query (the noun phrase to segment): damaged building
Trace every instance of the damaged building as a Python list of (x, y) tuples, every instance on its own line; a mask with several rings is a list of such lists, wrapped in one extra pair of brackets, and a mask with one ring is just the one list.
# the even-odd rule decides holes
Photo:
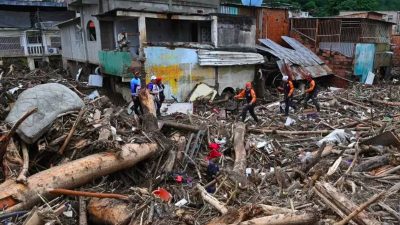
[(60, 61), (61, 57), (61, 40), (59, 30), (55, 24), (69, 19), (75, 16), (73, 12), (67, 11), (66, 2), (60, 1), (0, 1), (0, 60), (6, 66), (16, 62), (29, 67), (32, 70), (39, 67), (40, 63), (44, 61), (48, 62), (53, 61)]
[(133, 71), (139, 71), (146, 76), (146, 83), (152, 75), (163, 78), (166, 97), (184, 101), (197, 84), (204, 83), (214, 88), (220, 93), (241, 88), (245, 82), (254, 80), (256, 65), (264, 62), (263, 56), (257, 53), (255, 48), (256, 32), (256, 23), (254, 17), (223, 14), (217, 14), (220, 4), (219, 0), (197, 1), (124, 1), (113, 0), (103, 1), (95, 1), (81, 0), (71, 2), (68, 6), (70, 10), (78, 11), (81, 16), (58, 25), (61, 30), (64, 66), (74, 74), (79, 68), (88, 64), (93, 68), (100, 66), (106, 82), (110, 84), (115, 91), (122, 93), (126, 100), (130, 99), (128, 85), (123, 83), (130, 80)]
[(337, 17), (328, 18), (324, 17), (322, 18), (295, 18), (291, 19), (290, 35), (316, 53), (333, 71), (336, 76), (333, 81), (334, 85), (341, 87), (346, 87), (349, 79), (354, 80), (358, 80), (365, 83), (369, 77), (376, 75), (380, 78), (384, 78), (389, 76), (391, 72), (393, 51), (391, 53), (391, 35), (393, 23), (382, 20), (367, 18)]

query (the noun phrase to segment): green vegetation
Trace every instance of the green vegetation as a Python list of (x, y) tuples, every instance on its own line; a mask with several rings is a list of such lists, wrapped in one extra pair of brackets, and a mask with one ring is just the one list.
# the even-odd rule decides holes
[[(288, 6), (292, 7), (296, 9), (301, 9), (305, 11), (309, 11), (313, 16), (329, 16), (338, 15), (339, 11), (348, 10), (346, 11), (361, 10), (368, 10), (372, 11), (387, 10), (387, 11), (400, 10), (400, 0), (264, 0), (264, 4), (268, 5), (277, 6)], [(241, 0), (223, 0), (221, 2), (241, 3)]]

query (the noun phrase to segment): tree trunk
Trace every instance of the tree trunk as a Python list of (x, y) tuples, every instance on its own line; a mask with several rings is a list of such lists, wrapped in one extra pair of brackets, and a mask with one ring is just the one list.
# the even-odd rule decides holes
[(233, 171), (243, 175), (245, 174), (246, 166), (246, 152), (244, 144), (244, 138), (246, 130), (245, 125), (243, 122), (238, 122), (240, 123), (236, 123), (235, 127), (234, 138), (234, 143), (235, 159)]
[(381, 156), (376, 156), (369, 159), (365, 161), (360, 163), (355, 167), (354, 171), (359, 172), (366, 172), (381, 166), (388, 165), (390, 162), (390, 155), (388, 154)]
[(142, 123), (142, 129), (145, 131), (155, 131), (159, 129), (156, 114), (156, 108), (153, 97), (150, 93), (148, 89), (141, 89), (139, 93), (139, 99), (143, 110)]
[(280, 214), (269, 216), (258, 218), (235, 224), (233, 225), (310, 225), (315, 224), (319, 220), (315, 213), (310, 213), (299, 214), (295, 213), (291, 213), (289, 214)]
[(43, 195), (50, 200), (53, 196), (48, 193), (48, 190), (59, 188), (72, 189), (87, 183), (96, 178), (122, 170), (131, 167), (137, 163), (149, 157), (158, 150), (156, 144), (128, 144), (123, 146), (121, 151), (117, 153), (106, 152), (92, 155), (58, 166), (49, 169), (28, 177), (28, 185), (18, 184), (14, 181), (7, 181), (0, 185), (0, 208), (4, 208), (6, 212), (18, 211), (19, 210), (28, 209), (38, 202), (40, 202), (40, 198), (38, 194)]
[(98, 224), (115, 225), (120, 224), (128, 220), (131, 215), (131, 213), (134, 209), (127, 203), (120, 200), (114, 199), (99, 199), (95, 198), (90, 200), (87, 209), (89, 216), (90, 221), (95, 222), (93, 223)]
[(201, 129), (199, 127), (185, 124), (178, 123), (171, 121), (163, 121), (163, 127), (167, 127), (174, 128), (180, 130), (182, 130), (194, 132), (197, 132)]
[[(359, 207), (346, 196), (339, 192), (338, 190), (328, 183), (324, 182), (317, 182), (315, 186), (315, 192), (321, 199), (327, 205), (340, 216), (344, 218), (351, 213), (359, 208)], [(356, 224), (363, 225), (377, 225), (381, 223), (371, 217), (367, 213), (363, 211), (353, 218)]]

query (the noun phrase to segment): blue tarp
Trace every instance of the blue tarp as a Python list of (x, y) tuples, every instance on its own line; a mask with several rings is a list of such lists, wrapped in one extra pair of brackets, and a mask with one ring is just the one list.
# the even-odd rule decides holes
[(355, 57), (354, 74), (360, 77), (360, 82), (365, 83), (369, 73), (373, 71), (374, 62), (375, 54), (375, 45), (373, 44), (357, 44), (356, 46)]

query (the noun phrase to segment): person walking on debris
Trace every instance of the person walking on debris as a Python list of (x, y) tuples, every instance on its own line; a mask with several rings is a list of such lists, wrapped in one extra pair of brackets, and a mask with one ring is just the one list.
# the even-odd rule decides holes
[(164, 91), (165, 87), (163, 83), (162, 82), (162, 78), (160, 77), (156, 79), (156, 83), (159, 88), (159, 93), (160, 103), (160, 107), (161, 107), (165, 99), (165, 96)]
[[(282, 80), (283, 84), (282, 84), (283, 86), (278, 88), (278, 90), (284, 93), (285, 110), (285, 116), (288, 116), (289, 114), (289, 107), (291, 107), (295, 110), (296, 110), (296, 106), (294, 105), (293, 100), (294, 87), (293, 83), (289, 78), (288, 76), (283, 76)], [(281, 110), (282, 112), (282, 109)]]
[(308, 86), (309, 86), (307, 90), (306, 89), (304, 94), (306, 95), (304, 104), (304, 108), (308, 107), (307, 106), (307, 102), (311, 99), (316, 108), (319, 113), (320, 111), (320, 107), (317, 99), (318, 89), (315, 80), (313, 79), (312, 78), (311, 74), (307, 74), (306, 79), (308, 82)]
[(157, 82), (157, 77), (155, 76), (151, 76), (151, 81), (147, 86), (148, 90), (149, 88), (150, 93), (153, 97), (154, 102), (155, 104), (157, 116), (160, 116), (160, 107), (161, 109), (160, 99), (159, 95), (160, 91), (159, 87), (156, 82)]
[[(133, 101), (133, 109), (137, 116), (138, 115), (143, 114), (143, 111), (140, 103), (138, 94), (141, 87), (140, 73), (137, 70), (134, 74), (134, 78), (132, 79), (130, 83), (132, 99)], [(140, 110), (140, 114), (139, 112)]]
[(247, 112), (248, 110), (250, 114), (257, 123), (259, 121), (254, 111), (256, 99), (256, 95), (251, 83), (252, 82), (247, 82), (245, 85), (245, 89), (238, 94), (239, 95), (234, 96), (235, 99), (241, 99), (245, 98), (246, 104), (243, 109), (241, 116), (242, 118), (242, 122), (244, 122), (246, 118), (247, 114)]

